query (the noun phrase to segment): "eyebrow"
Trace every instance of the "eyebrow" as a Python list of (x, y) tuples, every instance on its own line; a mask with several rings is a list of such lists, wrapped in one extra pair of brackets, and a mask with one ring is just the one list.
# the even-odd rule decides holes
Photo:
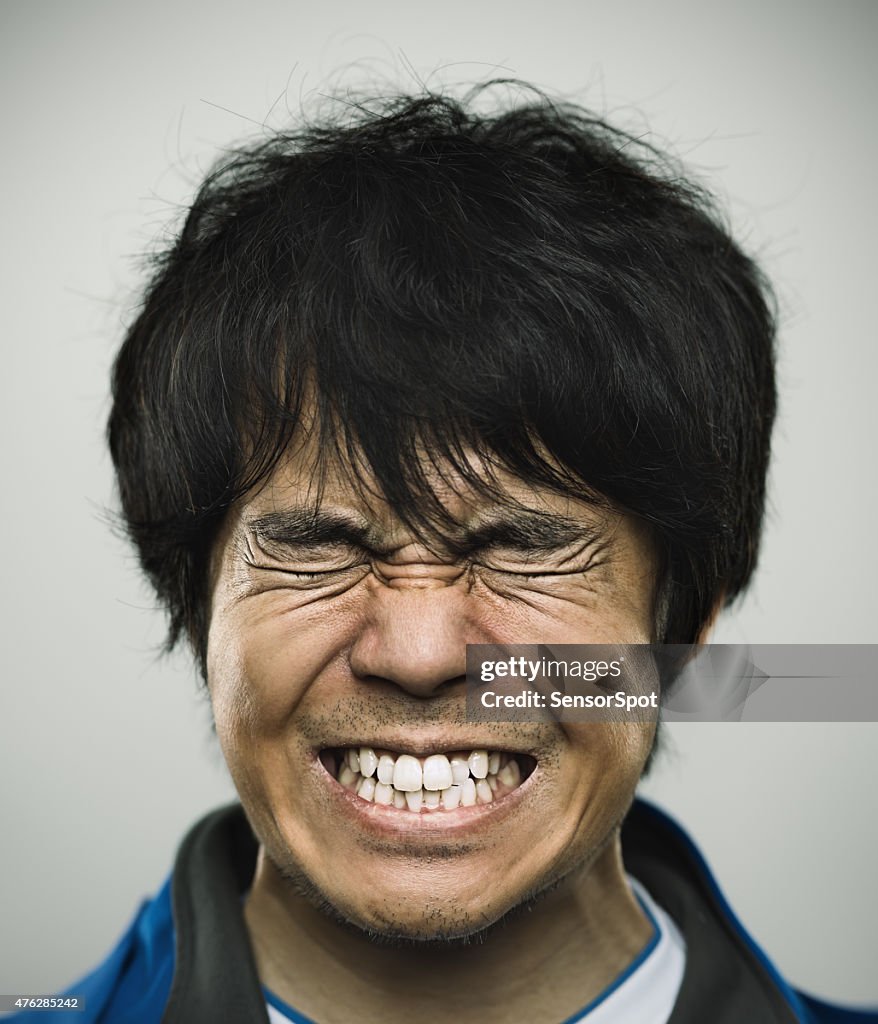
[(267, 513), (243, 521), (245, 526), (259, 539), (285, 545), (309, 547), (333, 543), (344, 543), (367, 547), (371, 532), (368, 522), (359, 516), (311, 507), (292, 507)]
[(575, 542), (594, 542), (604, 535), (598, 524), (586, 523), (561, 514), (522, 509), (506, 512), (477, 527), (467, 535), (467, 543), (474, 548), (503, 547), (546, 553), (564, 548)]
[[(471, 528), (462, 528), (456, 535), (446, 538), (451, 547), (460, 554), (488, 548), (510, 548), (541, 553), (546, 553), (562, 549), (575, 542), (592, 544), (604, 538), (605, 532), (600, 523), (588, 523), (561, 514), (528, 509), (509, 509)], [(244, 521), (244, 526), (260, 540), (292, 547), (316, 547), (329, 544), (342, 544), (375, 550), (382, 548), (374, 526), (356, 513), (302, 506), (265, 513)]]

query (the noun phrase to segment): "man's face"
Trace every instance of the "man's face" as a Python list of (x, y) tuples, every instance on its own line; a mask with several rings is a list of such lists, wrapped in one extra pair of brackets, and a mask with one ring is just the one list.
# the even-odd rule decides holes
[(456, 556), (416, 539), (378, 498), (360, 496), (342, 471), (329, 472), (317, 506), (312, 453), (307, 446), (287, 457), (264, 487), (241, 502), (231, 515), (215, 552), (207, 671), (218, 736), (240, 797), (268, 859), (277, 870), (362, 929), (390, 937), (451, 938), (475, 933), (577, 869), (588, 868), (607, 848), (629, 804), (651, 745), (653, 724), (467, 723), (465, 716), (465, 656), (467, 643), (648, 643), (652, 638), (655, 559), (645, 532), (632, 519), (499, 475), (509, 502), (492, 502), (437, 476), (436, 493), (460, 527)]

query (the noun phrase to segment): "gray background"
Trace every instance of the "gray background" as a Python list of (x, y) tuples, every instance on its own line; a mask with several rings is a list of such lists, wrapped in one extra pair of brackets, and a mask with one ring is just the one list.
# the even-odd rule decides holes
[[(740, 236), (767, 264), (783, 300), (781, 374), (783, 397), (765, 552), (756, 587), (737, 613), (722, 620), (715, 640), (771, 643), (876, 641), (874, 587), (876, 571), (873, 378), (875, 374), (875, 51), (878, 6), (870, 2), (509, 2), (339, 2), (31, 3), (0, 4), (4, 150), (2, 204), (3, 625), (0, 991), (57, 989), (98, 961), (168, 869), (177, 840), (196, 815), (231, 795), (193, 674), (184, 658), (156, 659), (163, 625), (125, 547), (111, 536), (101, 511), (113, 502), (109, 461), (102, 448), (107, 369), (138, 282), (136, 255), (149, 246), (220, 147), (267, 120), (278, 127), (291, 107), (347, 64), (351, 83), (366, 73), (413, 85), (408, 64), (433, 82), (512, 74), (574, 96), (636, 130), (648, 123), (721, 192)], [(878, 1000), (875, 864), (878, 859), (874, 789), (876, 725), (682, 725), (671, 731), (669, 750), (644, 790), (680, 817), (703, 847), (741, 917), (791, 980), (828, 996)]]

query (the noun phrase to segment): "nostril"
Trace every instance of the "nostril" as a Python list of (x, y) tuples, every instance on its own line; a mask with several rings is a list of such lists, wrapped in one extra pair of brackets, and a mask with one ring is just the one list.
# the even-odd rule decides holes
[(370, 697), (387, 700), (406, 714), (419, 717), (435, 715), (441, 707), (447, 714), (449, 708), (462, 709), (466, 698), (467, 681), (464, 675), (437, 681), (433, 678), (414, 673), (406, 678), (383, 676), (375, 674), (364, 675), (354, 672), (355, 681), (368, 689)]

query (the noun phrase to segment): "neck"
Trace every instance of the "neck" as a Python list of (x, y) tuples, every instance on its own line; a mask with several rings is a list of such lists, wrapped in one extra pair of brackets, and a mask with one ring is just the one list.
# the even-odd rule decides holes
[(441, 1004), (442, 1018), (455, 1020), (456, 1024), (505, 1024), (512, 1021), (557, 1022), (577, 1012), (599, 995), (626, 968), (651, 937), (652, 929), (625, 880), (618, 835), (588, 867), (572, 874), (533, 906), (470, 944), (389, 947), (376, 944), (360, 932), (342, 926), (295, 893), (261, 851), (245, 914), (262, 983), (300, 1012), (324, 1024), (356, 1020), (363, 1024), (409, 1024), (413, 1020), (425, 1020)]

